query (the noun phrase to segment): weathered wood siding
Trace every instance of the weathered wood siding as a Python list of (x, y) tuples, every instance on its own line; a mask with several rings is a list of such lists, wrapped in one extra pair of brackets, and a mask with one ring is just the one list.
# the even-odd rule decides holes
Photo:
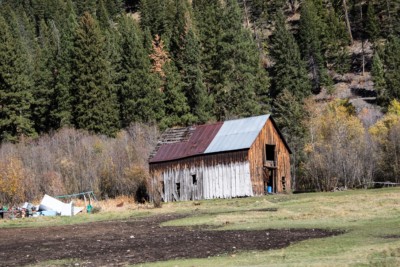
[(265, 159), (265, 144), (275, 145), (275, 154), (276, 168), (274, 171), (275, 192), (283, 192), (282, 179), (284, 176), (286, 191), (290, 191), (290, 183), (291, 179), (290, 170), (290, 154), (271, 120), (268, 120), (249, 150), (248, 155), (250, 166), (251, 179), (253, 191), (255, 195), (260, 195), (264, 194), (264, 181), (263, 170)]
[[(152, 184), (153, 190), (157, 190), (162, 193), (163, 201), (191, 200), (238, 197), (243, 196), (253, 196), (250, 174), (250, 165), (247, 159), (247, 151), (237, 151), (233, 152), (199, 156), (168, 162), (150, 164), (150, 174), (152, 178)], [(193, 175), (195, 175), (197, 180), (195, 184), (193, 182)], [(178, 188), (177, 184), (179, 184), (179, 193)]]

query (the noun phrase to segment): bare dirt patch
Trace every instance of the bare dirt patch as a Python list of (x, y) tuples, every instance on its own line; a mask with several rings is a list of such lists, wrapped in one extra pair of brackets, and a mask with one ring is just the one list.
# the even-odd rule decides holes
[(68, 226), (58, 226), (42, 228), (22, 228), (0, 229), (0, 266), (21, 266), (50, 260), (77, 259), (84, 266), (112, 266), (166, 260), (178, 258), (204, 258), (221, 254), (233, 253), (246, 250), (267, 250), (285, 247), (295, 242), (313, 238), (320, 238), (340, 234), (340, 231), (334, 231), (315, 229), (238, 231), (221, 231), (199, 227), (192, 228), (180, 227), (161, 227), (159, 223), (182, 217), (175, 215), (164, 215), (138, 219), (116, 221), (100, 222)]
[(383, 236), (383, 238), (388, 239), (400, 239), (400, 235), (385, 235), (387, 236)]

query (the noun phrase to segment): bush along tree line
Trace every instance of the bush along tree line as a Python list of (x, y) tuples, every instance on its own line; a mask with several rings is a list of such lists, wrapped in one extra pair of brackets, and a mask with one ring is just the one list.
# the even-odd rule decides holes
[(92, 190), (100, 199), (113, 198), (119, 195), (129, 195), (140, 201), (147, 200), (146, 190), (148, 181), (147, 158), (157, 141), (158, 131), (157, 126), (148, 126), (136, 123), (119, 132), (114, 138), (101, 135), (95, 135), (83, 130), (78, 130), (71, 128), (64, 128), (51, 135), (44, 134), (37, 140), (26, 140), (16, 144), (6, 143), (2, 145), (0, 152), (0, 202), (12, 204), (41, 199), (45, 193), (53, 196), (62, 195), (66, 193), (81, 192)]
[[(92, 188), (104, 197), (128, 193), (144, 179), (147, 153), (138, 153), (136, 146), (147, 151), (152, 148), (149, 142), (122, 145), (132, 126), (142, 134), (155, 125), (160, 129), (267, 113), (272, 113), (293, 150), (293, 183), (296, 188), (329, 190), (336, 186), (354, 187), (376, 180), (400, 181), (397, 138), (398, 122), (398, 105), (400, 82), (400, 22), (397, 15), (400, 8), (398, 1), (316, 0), (295, 1), (277, 0), (79, 0), (1, 0), (0, 5), (0, 130), (2, 172), (0, 182), (0, 200), (36, 198), (42, 193), (57, 189), (69, 193)], [(330, 94), (334, 93), (334, 76), (354, 72), (354, 61), (348, 47), (355, 41), (372, 43), (373, 57), (369, 63), (379, 105), (388, 113), (372, 127), (358, 118), (348, 101), (334, 101), (325, 105), (317, 105), (312, 97), (324, 89)], [(154, 128), (148, 138), (155, 138)]]

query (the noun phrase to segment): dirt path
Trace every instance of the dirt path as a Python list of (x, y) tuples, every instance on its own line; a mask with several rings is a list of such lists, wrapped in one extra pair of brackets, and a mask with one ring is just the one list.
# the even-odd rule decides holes
[(0, 266), (20, 266), (49, 260), (64, 259), (80, 259), (84, 266), (112, 266), (164, 260), (179, 258), (203, 258), (224, 253), (232, 253), (245, 250), (264, 250), (281, 248), (287, 246), (291, 243), (307, 239), (325, 237), (339, 234), (339, 232), (322, 230), (271, 230), (249, 231), (217, 231), (201, 228), (169, 227), (161, 227), (160, 223), (177, 218), (177, 216), (163, 215), (140, 219), (121, 221), (100, 222), (69, 226), (58, 226), (43, 228), (32, 228), (0, 229)]

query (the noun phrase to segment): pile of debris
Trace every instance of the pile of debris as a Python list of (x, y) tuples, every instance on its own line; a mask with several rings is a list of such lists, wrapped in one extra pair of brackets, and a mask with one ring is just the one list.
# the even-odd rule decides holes
[(45, 194), (40, 204), (36, 206), (30, 203), (26, 202), (21, 206), (9, 209), (4, 206), (0, 207), (0, 218), (6, 219), (7, 218), (22, 218), (27, 217), (50, 216), (73, 216), (84, 210), (84, 207), (75, 207), (72, 201), (69, 203), (65, 203)]

